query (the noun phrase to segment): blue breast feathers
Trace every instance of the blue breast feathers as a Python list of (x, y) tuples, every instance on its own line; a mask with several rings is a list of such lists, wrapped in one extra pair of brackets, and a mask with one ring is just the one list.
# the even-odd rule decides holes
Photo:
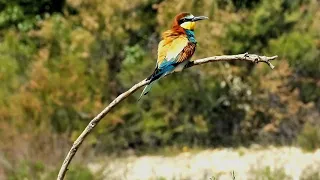
[(194, 31), (190, 30), (185, 30), (188, 40), (193, 43), (197, 43), (197, 40), (196, 42)]

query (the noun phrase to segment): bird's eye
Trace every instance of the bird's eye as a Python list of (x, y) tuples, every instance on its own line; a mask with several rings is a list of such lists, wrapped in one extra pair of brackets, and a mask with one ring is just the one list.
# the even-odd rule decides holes
[(179, 24), (181, 24), (188, 21), (186, 18), (182, 18), (179, 20)]

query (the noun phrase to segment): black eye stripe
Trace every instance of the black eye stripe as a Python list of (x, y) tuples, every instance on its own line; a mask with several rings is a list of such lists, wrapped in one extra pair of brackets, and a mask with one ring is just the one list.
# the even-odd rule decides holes
[(185, 22), (191, 21), (193, 19), (182, 18), (179, 20), (179, 24), (181, 24)]
[(183, 18), (179, 20), (179, 24), (181, 24), (185, 22), (186, 20), (187, 19)]

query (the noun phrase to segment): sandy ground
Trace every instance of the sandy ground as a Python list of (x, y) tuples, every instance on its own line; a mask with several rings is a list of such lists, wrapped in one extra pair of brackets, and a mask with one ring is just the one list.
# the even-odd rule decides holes
[(253, 148), (247, 149), (243, 148), (235, 149), (225, 149), (205, 150), (194, 153), (186, 152), (171, 157), (159, 156), (144, 156), (138, 157), (132, 156), (123, 158), (104, 160), (89, 164), (89, 167), (94, 173), (101, 172), (105, 180), (195, 180), (233, 180), (232, 171), (236, 180), (281, 180), (285, 179), (300, 180), (320, 180), (320, 149), (311, 153), (303, 152), (301, 149), (293, 147), (284, 147), (278, 148), (274, 147), (264, 148)]

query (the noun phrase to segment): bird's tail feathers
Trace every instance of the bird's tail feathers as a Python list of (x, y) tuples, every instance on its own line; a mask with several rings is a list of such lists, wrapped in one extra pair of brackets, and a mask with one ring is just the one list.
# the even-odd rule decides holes
[(154, 72), (146, 79), (151, 81), (149, 82), (150, 83), (146, 85), (141, 94), (138, 100), (139, 101), (142, 97), (143, 96), (147, 94), (148, 94), (155, 82), (156, 82), (162, 77), (166, 75), (166, 72), (157, 68), (156, 68)]
[(143, 90), (143, 91), (140, 96), (138, 100), (139, 101), (142, 97), (143, 96), (147, 94), (148, 94), (151, 89), (153, 85), (157, 80), (155, 80), (151, 82), (147, 85), (145, 87)]
[(175, 66), (171, 65), (160, 69), (156, 68), (154, 72), (146, 79), (151, 81), (149, 83), (149, 84), (145, 86), (145, 87), (138, 100), (139, 101), (143, 95), (144, 95), (148, 94), (155, 82), (156, 82), (161, 78), (165, 76), (167, 74), (173, 70), (174, 70)]

